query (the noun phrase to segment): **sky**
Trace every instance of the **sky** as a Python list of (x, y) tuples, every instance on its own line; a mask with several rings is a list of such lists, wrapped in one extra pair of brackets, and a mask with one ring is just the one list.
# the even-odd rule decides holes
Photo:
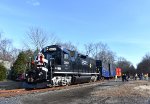
[(150, 1), (148, 0), (0, 0), (0, 30), (5, 38), (8, 38), (12, 40), (13, 44), (16, 48), (23, 48), (23, 41), (29, 41), (25, 38), (27, 30), (31, 27), (40, 27), (45, 30), (49, 33), (55, 34), (61, 41), (65, 42), (69, 41), (78, 46), (79, 50), (84, 51), (84, 44), (92, 42), (93, 43), (101, 42), (107, 44), (112, 51), (115, 52), (118, 57), (123, 57), (130, 61), (135, 66), (141, 61), (143, 56), (150, 51)]

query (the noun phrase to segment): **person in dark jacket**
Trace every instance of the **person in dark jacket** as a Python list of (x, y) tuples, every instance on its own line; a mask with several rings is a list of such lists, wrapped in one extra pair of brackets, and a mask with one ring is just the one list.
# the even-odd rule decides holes
[(125, 74), (123, 74), (122, 77), (122, 82), (126, 81), (125, 80)]
[(122, 76), (122, 80), (123, 82), (128, 81), (126, 77), (126, 74), (123, 74)]

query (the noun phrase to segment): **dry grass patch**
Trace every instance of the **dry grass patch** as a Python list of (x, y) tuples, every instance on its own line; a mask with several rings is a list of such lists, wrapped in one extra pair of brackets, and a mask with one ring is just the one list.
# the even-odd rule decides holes
[(145, 97), (149, 97), (150, 95), (150, 82), (144, 81), (134, 81), (127, 83), (123, 84), (120, 86), (112, 87), (108, 87), (108, 89), (101, 90), (95, 91), (91, 93), (93, 96), (106, 97), (129, 97), (136, 96)]

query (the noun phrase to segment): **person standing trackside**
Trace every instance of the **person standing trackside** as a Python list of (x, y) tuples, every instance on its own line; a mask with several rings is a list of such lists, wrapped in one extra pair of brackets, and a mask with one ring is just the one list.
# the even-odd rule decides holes
[(117, 81), (117, 75), (115, 75), (115, 81)]
[(146, 75), (146, 79), (148, 82), (148, 72)]
[(135, 76), (135, 80), (137, 80), (138, 77), (136, 72)]
[(125, 80), (125, 75), (123, 73), (122, 78), (122, 82), (126, 81)]

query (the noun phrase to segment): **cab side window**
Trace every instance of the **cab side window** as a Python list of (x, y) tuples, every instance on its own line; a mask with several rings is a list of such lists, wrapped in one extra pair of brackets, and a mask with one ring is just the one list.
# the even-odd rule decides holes
[(64, 59), (69, 59), (69, 55), (66, 53), (64, 53)]

